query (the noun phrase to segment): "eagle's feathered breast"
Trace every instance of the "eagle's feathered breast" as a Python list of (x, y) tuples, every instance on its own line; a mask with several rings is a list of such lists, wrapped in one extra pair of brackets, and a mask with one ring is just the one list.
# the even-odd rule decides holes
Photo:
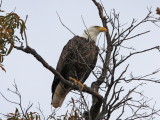
[[(71, 77), (81, 81), (83, 84), (91, 72), (94, 68), (96, 63), (99, 49), (95, 44), (95, 42), (78, 36), (75, 36), (65, 45), (60, 56), (57, 66), (56, 70), (67, 80), (68, 80), (68, 77)], [(54, 98), (54, 94), (59, 88), (59, 92), (60, 92), (60, 89), (66, 89), (65, 91), (68, 93), (70, 89), (66, 86), (65, 86), (61, 83), (60, 82), (59, 78), (55, 76), (54, 79), (52, 86), (52, 90), (53, 96)], [(51, 104), (54, 106), (54, 103)], [(58, 85), (59, 83), (59, 87), (57, 87)], [(60, 104), (58, 107), (61, 106)], [(57, 95), (58, 93), (58, 92), (56, 93)], [(52, 103), (54, 101), (53, 99)], [(62, 93), (59, 93), (60, 94)], [(62, 101), (63, 103), (63, 100)], [(56, 105), (55, 106), (56, 108)]]

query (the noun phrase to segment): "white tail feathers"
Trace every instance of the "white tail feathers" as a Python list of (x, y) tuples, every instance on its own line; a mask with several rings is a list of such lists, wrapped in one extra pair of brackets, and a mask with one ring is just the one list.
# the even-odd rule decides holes
[(53, 107), (58, 108), (56, 107), (61, 107), (66, 96), (70, 90), (71, 89), (65, 89), (63, 84), (60, 82), (56, 88), (56, 89), (52, 98), (52, 103), (51, 103)]

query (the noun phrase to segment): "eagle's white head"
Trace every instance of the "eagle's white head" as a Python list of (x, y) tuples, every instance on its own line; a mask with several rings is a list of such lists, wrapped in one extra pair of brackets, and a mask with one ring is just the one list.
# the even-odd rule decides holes
[(98, 34), (101, 32), (107, 32), (107, 29), (104, 27), (96, 26), (92, 26), (90, 27), (86, 30), (84, 30), (84, 32), (82, 36), (81, 37), (88, 39), (90, 39), (96, 42)]

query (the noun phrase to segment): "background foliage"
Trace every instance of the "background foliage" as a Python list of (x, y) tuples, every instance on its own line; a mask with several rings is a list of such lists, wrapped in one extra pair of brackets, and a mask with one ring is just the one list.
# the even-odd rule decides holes
[[(21, 42), (21, 40), (23, 40), (23, 35), (25, 28), (25, 22), (21, 19), (20, 18), (16, 13), (12, 12), (10, 13), (9, 13), (3, 16), (1, 14), (0, 19), (0, 66), (4, 71), (6, 70), (2, 67), (2, 63), (4, 59), (4, 56), (6, 56), (10, 54), (14, 46), (15, 42)], [(18, 35), (16, 35), (16, 30), (19, 30), (20, 34), (22, 38), (22, 39), (19, 39)]]

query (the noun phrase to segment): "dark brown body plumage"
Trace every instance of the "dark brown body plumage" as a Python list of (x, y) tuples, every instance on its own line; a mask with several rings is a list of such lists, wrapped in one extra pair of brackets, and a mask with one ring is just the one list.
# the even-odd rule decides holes
[[(75, 36), (65, 45), (60, 56), (57, 66), (56, 70), (66, 79), (68, 80), (70, 76), (71, 77), (81, 81), (83, 83), (84, 83), (86, 79), (87, 79), (91, 72), (94, 68), (96, 64), (97, 60), (98, 52), (99, 50), (94, 41), (90, 41), (84, 38), (77, 36)], [(54, 79), (52, 86), (52, 105), (55, 107), (59, 107), (62, 105), (63, 101), (70, 90), (70, 88), (69, 87), (62, 84), (57, 76), (55, 76)]]

